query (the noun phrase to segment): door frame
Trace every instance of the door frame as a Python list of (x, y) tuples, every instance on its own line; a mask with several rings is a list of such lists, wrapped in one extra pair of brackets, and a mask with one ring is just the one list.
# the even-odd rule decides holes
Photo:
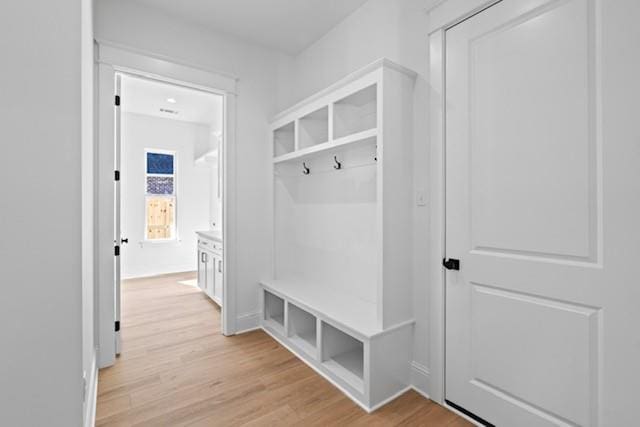
[(113, 232), (114, 216), (114, 164), (116, 143), (114, 125), (114, 102), (116, 74), (126, 74), (213, 93), (224, 97), (224, 119), (222, 193), (223, 272), (222, 334), (227, 335), (236, 334), (237, 286), (236, 179), (237, 163), (236, 132), (237, 77), (225, 73), (212, 71), (198, 66), (177, 62), (172, 59), (101, 40), (96, 40), (97, 44), (98, 91), (97, 96), (97, 167), (96, 210), (98, 263), (97, 261), (98, 363), (99, 368), (114, 365), (116, 358), (116, 336), (114, 324), (116, 312), (115, 295), (115, 270)]
[(430, 356), (431, 367), (430, 378), (430, 398), (472, 422), (477, 422), (446, 403), (445, 379), (446, 375), (445, 334), (446, 322), (445, 318), (446, 290), (445, 272), (442, 266), (442, 261), (445, 257), (446, 241), (446, 174), (445, 165), (446, 141), (445, 126), (446, 122), (445, 89), (445, 79), (446, 75), (445, 64), (446, 31), (452, 27), (503, 0), (443, 0), (427, 11), (429, 16), (429, 90), (430, 190), (431, 199), (430, 238), (429, 308)]

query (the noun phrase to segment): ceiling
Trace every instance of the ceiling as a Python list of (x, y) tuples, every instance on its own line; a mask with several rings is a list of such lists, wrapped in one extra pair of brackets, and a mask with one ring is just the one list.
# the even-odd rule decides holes
[[(213, 132), (220, 131), (222, 127), (223, 105), (223, 97), (211, 93), (150, 80), (124, 75), (122, 79), (121, 96), (121, 107), (123, 112), (135, 113), (188, 122), (204, 124), (211, 126)], [(176, 103), (170, 103), (167, 99), (173, 99)], [(161, 109), (171, 110), (174, 112), (161, 111)]]
[(167, 13), (204, 26), (215, 31), (229, 34), (247, 41), (275, 49), (293, 55), (298, 53), (320, 38), (367, 0), (179, 0), (135, 0), (139, 3), (160, 9)]

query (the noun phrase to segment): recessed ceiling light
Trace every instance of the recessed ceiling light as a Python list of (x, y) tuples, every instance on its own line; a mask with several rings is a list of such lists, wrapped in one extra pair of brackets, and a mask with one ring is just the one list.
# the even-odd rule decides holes
[(167, 98), (166, 100), (168, 103), (175, 104), (177, 102), (175, 98)]

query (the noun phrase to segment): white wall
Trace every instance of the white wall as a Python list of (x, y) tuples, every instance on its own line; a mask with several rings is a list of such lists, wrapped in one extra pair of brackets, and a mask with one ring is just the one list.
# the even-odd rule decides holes
[[(122, 278), (130, 278), (196, 270), (197, 238), (194, 231), (208, 229), (211, 188), (210, 168), (204, 165), (195, 165), (194, 160), (194, 146), (203, 141), (208, 141), (210, 126), (132, 113), (122, 113), (122, 155), (121, 159), (122, 181), (122, 236), (129, 238), (129, 243), (121, 246)], [(145, 230), (145, 152), (146, 148), (175, 151), (177, 156), (177, 242), (144, 242)]]
[[(0, 313), (0, 343), (0, 426), (78, 426), (82, 424), (83, 318), (83, 266), (90, 264), (90, 260), (82, 261), (83, 236), (82, 231), (81, 145), (90, 142), (90, 115), (81, 117), (82, 87), (87, 88), (92, 85), (88, 72), (91, 59), (81, 56), (89, 53), (86, 37), (90, 34), (90, 22), (86, 22), (88, 1), (14, 2), (4, 5), (0, 14), (0, 49), (4, 66), (0, 83), (0, 92), (5, 102), (0, 103), (0, 126), (2, 133), (3, 162), (0, 171), (2, 210), (0, 214), (0, 299), (2, 306)], [(84, 286), (90, 286), (91, 274), (86, 270)], [(81, 29), (81, 16), (86, 20)]]
[(105, 40), (209, 70), (229, 73), (238, 77), (237, 92), (236, 148), (239, 167), (236, 179), (237, 215), (236, 222), (237, 246), (235, 267), (237, 274), (237, 316), (257, 323), (258, 299), (257, 284), (260, 277), (270, 276), (270, 229), (271, 219), (269, 185), (271, 177), (269, 158), (270, 147), (266, 140), (269, 120), (275, 112), (277, 71), (285, 60), (285, 56), (277, 52), (248, 44), (233, 38), (214, 33), (191, 23), (183, 22), (177, 18), (125, 0), (99, 0), (96, 5), (96, 37), (100, 40)]
[[(363, 5), (319, 40), (296, 56), (293, 62), (284, 61), (280, 68), (279, 85), (279, 108), (285, 108), (381, 57), (386, 57), (417, 72), (414, 101), (414, 190), (428, 191), (429, 162), (428, 135), (428, 44), (426, 8), (435, 0), (370, 0)], [(416, 319), (414, 357), (414, 381), (423, 391), (428, 392), (428, 377), (424, 375), (424, 368), (429, 368), (428, 274), (427, 265), (429, 246), (428, 236), (429, 210), (428, 206), (414, 208), (414, 315)]]

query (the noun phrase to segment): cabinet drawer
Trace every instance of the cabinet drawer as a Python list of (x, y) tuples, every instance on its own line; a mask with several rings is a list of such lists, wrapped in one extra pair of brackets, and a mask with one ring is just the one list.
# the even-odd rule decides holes
[(199, 238), (198, 241), (198, 246), (201, 250), (202, 249), (217, 251), (222, 251), (222, 244), (221, 242)]

